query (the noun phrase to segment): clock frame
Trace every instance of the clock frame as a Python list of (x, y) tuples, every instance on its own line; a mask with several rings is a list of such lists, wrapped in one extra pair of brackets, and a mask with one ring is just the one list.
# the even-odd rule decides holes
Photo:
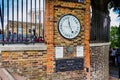
[[(61, 17), (60, 18), (58, 22), (58, 31), (60, 35), (66, 39), (70, 40), (75, 38), (80, 34), (81, 30), (81, 25), (79, 19), (75, 16), (71, 14), (66, 14)], [(66, 31), (65, 32), (65, 30), (66, 30)]]

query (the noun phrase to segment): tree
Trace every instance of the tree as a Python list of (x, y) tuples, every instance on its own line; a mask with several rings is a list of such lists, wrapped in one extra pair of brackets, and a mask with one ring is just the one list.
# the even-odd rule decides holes
[(110, 39), (111, 45), (109, 45), (113, 48), (114, 48), (118, 47), (117, 43), (118, 45), (118, 34), (117, 36), (118, 27), (116, 26), (112, 26), (110, 32)]
[(118, 32), (118, 45), (120, 48), (120, 25), (119, 23)]
[[(118, 13), (120, 16), (120, 0), (91, 0), (92, 13), (91, 24), (91, 30), (90, 34), (91, 34), (90, 38), (92, 41), (96, 40), (100, 42), (102, 40), (105, 41), (104, 39), (106, 39), (106, 36), (103, 35), (109, 35), (110, 21), (109, 13), (108, 8), (109, 7), (110, 8), (114, 8), (114, 11)], [(106, 34), (103, 33), (107, 32), (106, 33)], [(99, 40), (100, 38), (101, 40)]]
[(90, 30), (91, 34), (90, 32), (91, 36), (90, 37), (91, 41), (104, 42), (108, 42), (109, 40), (109, 35), (108, 37), (109, 34), (110, 20), (109, 14), (108, 7), (109, 0), (91, 0), (92, 11), (91, 26), (91, 32)]
[(113, 48), (116, 48), (120, 47), (120, 27), (114, 26), (112, 26), (110, 32), (110, 39), (111, 45), (109, 45)]
[(120, 16), (120, 0), (111, 0), (112, 4), (111, 8), (112, 7), (113, 7), (115, 12), (117, 12)]

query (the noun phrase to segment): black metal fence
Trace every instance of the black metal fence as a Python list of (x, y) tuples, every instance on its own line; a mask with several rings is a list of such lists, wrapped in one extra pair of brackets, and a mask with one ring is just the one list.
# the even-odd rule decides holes
[(44, 42), (44, 31), (43, 33), (44, 25), (44, 1), (46, 0), (0, 0), (0, 19), (1, 23), (0, 28), (0, 43), (6, 44), (9, 43), (33, 43), (34, 41), (34, 43), (38, 42), (36, 43)]
[(106, 14), (99, 11), (94, 10), (92, 13), (92, 17), (93, 16), (91, 20), (91, 24), (90, 37), (90, 42), (92, 43), (105, 42), (109, 42), (110, 34), (110, 17)]

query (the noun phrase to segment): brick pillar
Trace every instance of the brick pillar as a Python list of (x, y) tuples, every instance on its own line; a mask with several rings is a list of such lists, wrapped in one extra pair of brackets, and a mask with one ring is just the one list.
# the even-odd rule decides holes
[(46, 63), (47, 67), (47, 73), (50, 73), (54, 71), (54, 51), (53, 38), (53, 31), (54, 33), (53, 28), (53, 21), (52, 23), (53, 19), (53, 15), (54, 17), (53, 10), (54, 12), (53, 7), (53, 5), (51, 4), (53, 4), (51, 0), (46, 0), (45, 3), (45, 11), (46, 9), (45, 14), (45, 32), (44, 30), (45, 34), (45, 41), (47, 45), (47, 65)]
[(84, 42), (85, 46), (85, 62), (86, 72), (88, 68), (87, 76), (87, 80), (90, 80), (90, 46), (89, 42), (90, 38), (90, 0), (86, 0), (86, 4), (85, 13), (84, 20), (85, 34)]
[[(70, 45), (66, 42), (72, 43), (70, 44), (75, 45), (74, 43), (80, 42), (78, 40), (68, 41), (61, 37), (57, 31), (58, 30), (55, 27), (56, 22), (53, 21), (58, 21), (61, 15), (62, 16), (63, 14), (67, 14), (70, 13), (75, 15), (78, 16), (81, 21), (81, 23), (83, 22), (84, 31), (83, 29), (84, 34), (83, 32), (85, 39), (84, 37), (83, 44), (86, 44), (84, 45), (83, 45), (85, 49), (84, 51), (85, 55), (85, 63), (84, 65), (86, 69), (87, 67), (89, 71), (87, 73), (87, 79), (90, 80), (90, 49), (89, 45), (90, 29), (90, 0), (86, 0), (84, 1), (85, 5), (82, 5), (82, 2), (80, 6), (78, 3), (67, 2), (63, 2), (58, 0), (46, 0), (45, 9), (46, 7), (45, 12), (45, 32), (44, 30), (45, 34), (45, 41), (47, 44), (47, 72), (50, 73), (54, 71), (54, 66), (55, 68), (54, 61), (54, 44), (57, 45), (61, 45), (62, 42), (65, 45)], [(82, 13), (80, 14), (82, 15), (75, 13), (79, 10), (75, 10), (78, 8), (81, 8), (79, 7), (85, 8), (85, 12), (83, 15)], [(57, 43), (58, 39), (54, 39), (54, 35), (58, 37), (59, 37), (60, 41), (59, 39), (59, 43), (58, 41)], [(72, 11), (69, 9), (74, 7), (75, 7), (77, 7), (73, 10), (77, 11), (76, 12)], [(54, 14), (55, 9), (54, 11), (54, 7), (56, 10), (56, 11)], [(63, 6), (60, 8), (59, 4), (60, 5)], [(54, 34), (54, 31), (56, 31), (56, 34)], [(83, 10), (82, 10), (79, 11), (81, 12), (83, 12)], [(65, 10), (63, 7), (66, 7)], [(83, 20), (82, 17), (82, 16), (84, 16)], [(59, 7), (55, 7), (55, 6), (59, 6)], [(55, 40), (56, 42), (56, 43), (54, 42)], [(55, 28), (56, 30), (54, 30)], [(58, 9), (60, 10), (57, 10)]]

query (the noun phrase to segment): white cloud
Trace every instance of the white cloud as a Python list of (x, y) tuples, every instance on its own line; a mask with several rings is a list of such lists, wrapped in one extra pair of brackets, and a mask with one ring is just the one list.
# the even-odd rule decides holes
[(118, 14), (114, 12), (113, 11), (113, 7), (110, 11), (110, 15), (109, 16), (111, 17), (111, 21), (110, 26), (119, 26), (120, 21), (119, 20), (120, 18), (118, 18)]

